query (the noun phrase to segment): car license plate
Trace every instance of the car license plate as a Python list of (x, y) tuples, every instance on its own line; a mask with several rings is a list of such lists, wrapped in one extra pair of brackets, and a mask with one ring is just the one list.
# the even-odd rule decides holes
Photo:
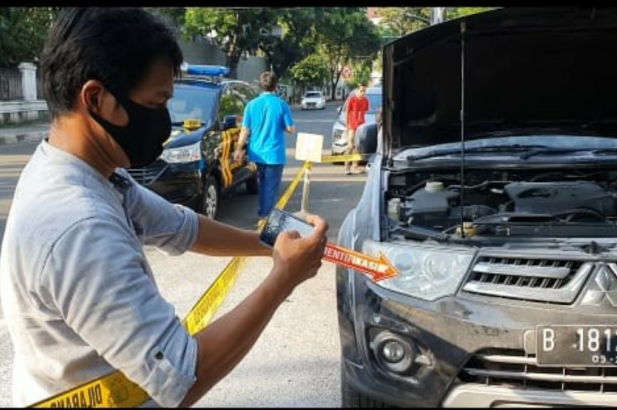
[(578, 365), (589, 366), (606, 366), (617, 365), (617, 326), (575, 325), (556, 325), (548, 326), (538, 325), (536, 329), (536, 358), (538, 365), (547, 366), (574, 366)]

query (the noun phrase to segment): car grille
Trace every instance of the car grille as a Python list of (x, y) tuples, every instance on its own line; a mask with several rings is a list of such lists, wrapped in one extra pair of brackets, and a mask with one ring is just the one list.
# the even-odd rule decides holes
[(593, 264), (580, 261), (557, 259), (481, 256), (476, 262), (463, 288), (464, 292), (479, 294), (488, 296), (560, 304), (572, 304), (589, 274), (593, 268)]
[(617, 367), (539, 367), (536, 363), (535, 355), (525, 355), (524, 350), (488, 349), (479, 352), (472, 356), (465, 364), (459, 373), (459, 381), (466, 383), (472, 383), (514, 388), (542, 389), (556, 391), (562, 391), (613, 392), (617, 392)]
[(164, 171), (168, 164), (164, 161), (159, 159), (150, 165), (144, 168), (130, 168), (127, 170), (132, 177), (139, 183), (145, 185), (149, 185), (161, 175)]

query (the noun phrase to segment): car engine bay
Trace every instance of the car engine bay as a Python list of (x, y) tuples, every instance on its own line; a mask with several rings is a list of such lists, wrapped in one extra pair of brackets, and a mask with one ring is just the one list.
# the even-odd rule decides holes
[(567, 170), (562, 168), (551, 170), (479, 170), (469, 169), (465, 171), (465, 182), (461, 185), (460, 173), (409, 171), (390, 174), (389, 187), (386, 195), (388, 212), (391, 227), (406, 236), (413, 237), (405, 234), (415, 232), (428, 237), (431, 233), (461, 237), (481, 235), (487, 236), (584, 237), (611, 237), (617, 235), (617, 170)]

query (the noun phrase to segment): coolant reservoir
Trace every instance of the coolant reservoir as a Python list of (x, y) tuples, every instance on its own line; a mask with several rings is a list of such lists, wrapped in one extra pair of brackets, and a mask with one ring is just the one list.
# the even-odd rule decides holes
[(439, 181), (427, 181), (423, 189), (418, 189), (410, 196), (405, 201), (401, 208), (402, 219), (419, 226), (427, 227), (436, 230), (443, 230), (450, 226), (448, 218), (451, 209), (456, 203), (459, 196), (459, 192), (454, 190), (447, 190), (443, 182)]
[(398, 221), (400, 218), (400, 209), (401, 199), (399, 198), (393, 198), (388, 201), (388, 204), (387, 209), (388, 207), (387, 213), (390, 218)]

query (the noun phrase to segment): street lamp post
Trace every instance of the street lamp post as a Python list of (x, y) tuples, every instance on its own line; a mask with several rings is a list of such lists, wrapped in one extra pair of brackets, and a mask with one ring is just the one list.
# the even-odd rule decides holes
[(420, 15), (415, 14), (405, 11), (403, 14), (405, 17), (413, 19), (429, 25), (434, 25), (442, 22), (445, 20), (445, 16), (446, 8), (444, 7), (433, 7), (431, 11), (431, 15), (430, 19)]
[(433, 7), (432, 10), (431, 21), (431, 25), (439, 24), (445, 20), (445, 12), (446, 8), (444, 7)]

